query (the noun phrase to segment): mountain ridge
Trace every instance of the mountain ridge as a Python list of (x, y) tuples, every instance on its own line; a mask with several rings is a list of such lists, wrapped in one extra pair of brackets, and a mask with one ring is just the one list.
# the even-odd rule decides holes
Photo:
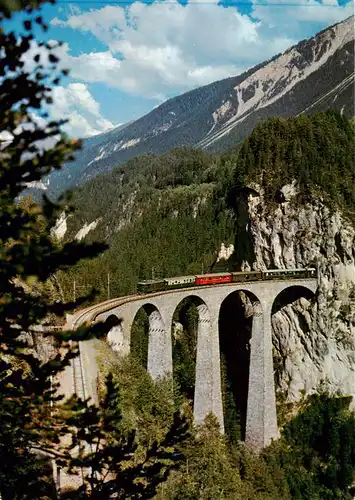
[(285, 51), (239, 75), (211, 83), (170, 99), (142, 117), (103, 134), (85, 140), (83, 150), (78, 153), (75, 161), (65, 166), (62, 171), (55, 172), (48, 178), (49, 190), (57, 194), (66, 188), (76, 186), (105, 172), (135, 156), (148, 153), (160, 154), (178, 146), (196, 147), (208, 151), (221, 152), (242, 141), (258, 122), (272, 116), (293, 116), (332, 108), (350, 116), (354, 114), (354, 93), (353, 89), (354, 75), (354, 15), (343, 21), (323, 30), (310, 39), (302, 41)]

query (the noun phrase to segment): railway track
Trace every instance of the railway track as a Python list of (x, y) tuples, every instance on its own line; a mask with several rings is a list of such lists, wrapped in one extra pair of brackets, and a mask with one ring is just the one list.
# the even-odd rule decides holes
[(81, 325), (87, 321), (92, 321), (95, 317), (95, 313), (99, 314), (103, 312), (108, 309), (112, 308), (113, 306), (117, 306), (135, 299), (141, 298), (141, 295), (133, 294), (135, 295), (131, 295), (119, 298), (111, 299), (89, 307), (82, 310), (75, 314), (74, 315), (75, 317), (72, 324), (72, 328), (73, 330)]
[(87, 399), (88, 395), (87, 393), (84, 375), (84, 370), (82, 356), (79, 343), (71, 344), (78, 347), (78, 354), (72, 361), (73, 385), (73, 393), (77, 395), (77, 397), (83, 400)]

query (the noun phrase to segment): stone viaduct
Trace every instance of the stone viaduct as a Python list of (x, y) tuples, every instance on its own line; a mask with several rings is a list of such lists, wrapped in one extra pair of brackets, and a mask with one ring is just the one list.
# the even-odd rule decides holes
[[(107, 337), (112, 348), (122, 353), (129, 353), (131, 327), (138, 312), (143, 306), (149, 316), (148, 370), (154, 379), (172, 373), (172, 323), (174, 312), (181, 301), (188, 297), (194, 298), (199, 314), (196, 363), (194, 409), (194, 419), (197, 424), (202, 423), (206, 415), (211, 412), (215, 413), (223, 433), (224, 425), (222, 399), (218, 325), (220, 312), (223, 301), (233, 292), (242, 291), (248, 295), (253, 304), (252, 336), (250, 342), (250, 358), (246, 426), (246, 443), (256, 450), (260, 450), (278, 436), (273, 366), (271, 317), (273, 305), (280, 293), (291, 287), (297, 287), (301, 295), (307, 291), (315, 292), (317, 287), (317, 279), (292, 279), (285, 281), (265, 281), (194, 287), (120, 298), (104, 302), (67, 318), (69, 327), (76, 327), (87, 321), (108, 321), (111, 327)], [(97, 402), (96, 379), (97, 375), (95, 341), (80, 342), (80, 354), (83, 371), (84, 394)], [(235, 332), (238, 334), (238, 324)]]

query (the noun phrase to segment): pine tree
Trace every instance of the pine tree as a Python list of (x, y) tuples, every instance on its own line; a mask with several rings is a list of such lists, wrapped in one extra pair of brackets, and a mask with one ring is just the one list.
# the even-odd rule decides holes
[[(60, 127), (63, 122), (47, 121), (45, 113), (38, 111), (44, 103), (51, 104), (49, 83), (56, 85), (60, 80), (56, 75), (57, 59), (49, 45), (43, 45), (49, 65), (45, 72), (39, 56), (34, 57), (34, 69), (30, 72), (25, 70), (22, 60), (34, 39), (31, 31), (34, 14), (28, 6), (38, 7), (43, 2), (1, 2), (0, 18), (11, 17), (10, 7), (23, 8), (29, 13), (24, 23), (25, 33), (20, 37), (1, 29), (0, 33), (2, 52), (0, 63), (0, 111), (1, 133), (0, 176), (0, 415), (0, 490), (3, 498), (44, 498), (54, 496), (49, 458), (56, 456), (60, 435), (68, 431), (64, 423), (58, 427), (54, 422), (52, 407), (61, 402), (56, 393), (56, 385), (51, 382), (76, 353), (68, 344), (69, 332), (58, 333), (44, 340), (52, 352), (45, 360), (40, 360), (33, 346), (38, 340), (39, 333), (30, 332), (31, 327), (44, 322), (49, 316), (60, 318), (64, 313), (83, 303), (85, 297), (75, 303), (48, 302), (43, 294), (33, 293), (34, 287), (43, 286), (57, 269), (66, 269), (82, 258), (95, 256), (106, 248), (101, 244), (85, 245), (77, 242), (67, 243), (60, 248), (51, 238), (50, 234), (62, 205), (50, 202), (45, 196), (41, 207), (29, 200), (22, 199), (18, 204), (18, 198), (28, 183), (39, 179), (71, 158), (72, 152), (81, 146), (61, 133)], [(90, 333), (82, 328), (78, 333), (78, 338), (83, 338)], [(41, 17), (37, 15), (35, 22), (46, 29)], [(49, 140), (53, 146), (44, 149), (43, 143)]]
[[(115, 414), (115, 388), (108, 382), (106, 406), (101, 410), (74, 397), (66, 404), (58, 394), (55, 379), (77, 353), (76, 341), (83, 340), (103, 333), (102, 324), (89, 328), (81, 327), (74, 332), (58, 331), (41, 336), (33, 327), (55, 318), (60, 322), (64, 315), (93, 297), (94, 292), (73, 302), (54, 301), (41, 291), (57, 270), (66, 271), (83, 258), (91, 258), (105, 251), (106, 245), (98, 243), (88, 245), (74, 241), (59, 245), (50, 235), (61, 210), (69, 210), (69, 197), (63, 197), (56, 204), (44, 196), (40, 206), (28, 200), (17, 201), (29, 183), (38, 180), (71, 159), (74, 151), (80, 148), (80, 142), (68, 138), (60, 129), (66, 121), (51, 121), (42, 107), (51, 105), (51, 88), (60, 83), (57, 65), (58, 59), (54, 52), (58, 44), (40, 43), (33, 61), (33, 69), (27, 70), (22, 59), (34, 42), (33, 27), (34, 23), (47, 28), (38, 12), (44, 0), (0, 0), (0, 20), (11, 18), (13, 11), (22, 10), (27, 14), (23, 23), (25, 32), (19, 36), (0, 27), (1, 54), (0, 60), (0, 339), (0, 492), (2, 499), (56, 498), (50, 460), (55, 460), (59, 465), (74, 468), (76, 459), (87, 461), (95, 472), (111, 467), (111, 482), (100, 489), (106, 493), (99, 498), (108, 498), (120, 478), (120, 492), (126, 491), (125, 498), (142, 498), (133, 495), (136, 477), (145, 478), (145, 485), (140, 491), (153, 491), (156, 484), (164, 480), (172, 464), (163, 465), (158, 461), (164, 458), (164, 449), (169, 448), (168, 458), (177, 458), (178, 443), (185, 438), (184, 422), (173, 427), (165, 442), (147, 451), (147, 461), (139, 467), (130, 468), (122, 482), (121, 462), (134, 453), (135, 446), (133, 437), (117, 438), (114, 447), (106, 435), (120, 417)], [(62, 437), (72, 435), (72, 442), (94, 442), (100, 438), (103, 446), (99, 447), (94, 458), (81, 456), (72, 458), (70, 447), (63, 447)], [(89, 475), (83, 488), (73, 494), (75, 498), (98, 497), (88, 493), (88, 487), (92, 482)], [(48, 343), (46, 358), (40, 358), (33, 347), (40, 342)], [(69, 340), (75, 340), (72, 348)]]
[(119, 388), (114, 384), (112, 374), (107, 376), (105, 396), (99, 409), (92, 407), (82, 414), (76, 412), (69, 423), (80, 430), (69, 445), (69, 449), (75, 448), (78, 444), (78, 440), (86, 445), (81, 448), (82, 452), (71, 463), (72, 470), (81, 469), (85, 471), (86, 479), (85, 483), (78, 491), (68, 492), (62, 498), (78, 498), (107, 499), (112, 497), (120, 499), (130, 499), (135, 500), (152, 498), (156, 495), (158, 486), (167, 479), (169, 472), (174, 469), (178, 468), (183, 456), (181, 445), (189, 436), (188, 424), (185, 418), (181, 416), (179, 412), (175, 412), (172, 425), (160, 442), (155, 441), (147, 449), (143, 457), (138, 451), (138, 443), (136, 439), (134, 430), (127, 432), (122, 424), (122, 415), (120, 409)]

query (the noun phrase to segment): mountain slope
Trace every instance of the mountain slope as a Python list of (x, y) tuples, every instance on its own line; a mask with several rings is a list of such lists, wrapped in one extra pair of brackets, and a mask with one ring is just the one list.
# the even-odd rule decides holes
[(301, 42), (285, 52), (241, 75), (216, 82), (171, 99), (138, 120), (96, 137), (86, 140), (83, 151), (79, 152), (75, 161), (49, 179), (50, 190), (57, 193), (64, 188), (79, 184), (135, 156), (148, 152), (161, 153), (177, 146), (186, 145), (213, 151), (225, 150), (245, 138), (259, 120), (272, 116), (293, 116), (332, 108), (353, 116), (354, 102), (354, 32), (353, 28), (354, 16), (346, 20), (319, 33), (313, 38)]
[[(151, 274), (167, 276), (189, 273), (195, 274), (211, 268), (222, 243), (235, 245), (234, 259), (231, 265), (238, 268), (244, 260), (252, 261), (253, 245), (245, 233), (247, 224), (243, 210), (233, 214), (236, 199), (240, 192), (251, 193), (243, 188), (259, 182), (264, 202), (273, 207), (278, 206), (286, 195), (282, 191), (283, 185), (291, 185), (295, 179), (301, 189), (294, 202), (301, 208), (309, 199), (319, 197), (332, 208), (340, 207), (343, 214), (354, 220), (354, 197), (355, 175), (353, 167), (354, 149), (354, 127), (345, 116), (329, 111), (295, 118), (271, 118), (258, 125), (237, 151), (221, 155), (189, 148), (177, 148), (161, 155), (143, 155), (132, 159), (109, 172), (98, 176), (73, 191), (73, 203), (78, 209), (59, 223), (57, 237), (106, 241), (111, 247), (106, 253), (90, 263), (85, 262), (75, 278), (83, 285), (87, 281), (101, 289), (105, 270), (109, 269), (112, 280), (112, 292), (118, 295), (132, 293), (138, 278), (148, 278)], [(272, 243), (265, 238), (264, 245), (268, 249)], [(278, 267), (273, 260), (268, 268)], [(235, 240), (236, 222), (239, 232)], [(322, 234), (322, 226), (318, 226), (318, 232)]]

